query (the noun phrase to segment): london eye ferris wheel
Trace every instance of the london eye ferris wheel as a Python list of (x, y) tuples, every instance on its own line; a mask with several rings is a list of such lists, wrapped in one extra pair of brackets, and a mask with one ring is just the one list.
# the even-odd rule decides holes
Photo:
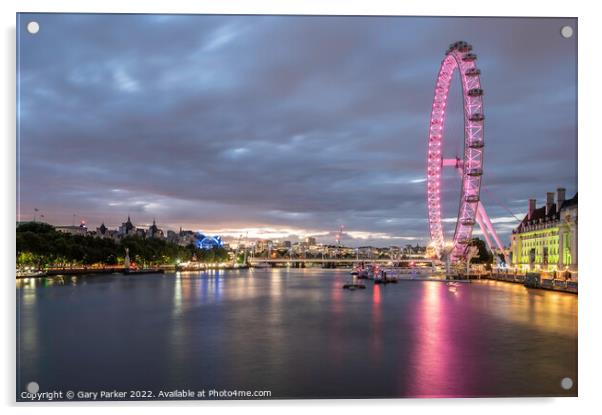
[[(481, 202), (481, 184), (484, 171), (483, 166), (485, 146), (484, 126), (485, 120), (483, 98), (483, 91), (480, 78), (481, 72), (476, 64), (477, 56), (473, 53), (471, 44), (460, 40), (450, 45), (440, 66), (435, 88), (431, 114), (428, 142), (427, 173), (427, 206), (430, 237), (438, 256), (449, 255), (452, 262), (458, 261), (464, 258), (473, 233), (474, 224), (479, 224), (489, 247), (492, 248), (492, 240), (499, 249), (504, 249)], [(443, 158), (444, 129), (449, 90), (456, 71), (459, 75), (463, 101), (464, 126), (463, 153), (461, 157), (451, 158)], [(459, 205), (452, 242), (446, 242), (443, 229), (441, 195), (442, 189), (442, 171), (444, 167), (454, 167), (461, 177), (461, 184)]]

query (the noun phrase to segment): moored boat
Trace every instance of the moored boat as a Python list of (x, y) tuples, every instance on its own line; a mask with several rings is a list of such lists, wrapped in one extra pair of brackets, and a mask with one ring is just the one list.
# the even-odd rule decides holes
[(393, 276), (389, 276), (386, 271), (382, 270), (380, 270), (375, 274), (374, 279), (374, 283), (377, 284), (383, 284), (396, 283), (398, 282), (398, 278)]
[(363, 284), (355, 283), (350, 283), (348, 284), (344, 284), (342, 288), (345, 289), (351, 290), (352, 291), (356, 289), (364, 289), (367, 287)]

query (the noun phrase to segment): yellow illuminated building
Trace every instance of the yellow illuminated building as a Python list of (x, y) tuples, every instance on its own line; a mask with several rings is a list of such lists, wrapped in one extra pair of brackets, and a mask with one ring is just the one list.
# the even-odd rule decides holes
[(577, 254), (577, 194), (571, 199), (565, 200), (565, 189), (558, 188), (556, 200), (554, 200), (554, 193), (547, 193), (546, 205), (537, 209), (535, 199), (530, 199), (528, 213), (517, 228), (512, 232), (511, 253), (511, 262), (514, 267), (523, 271), (570, 271), (575, 278), (578, 269)]

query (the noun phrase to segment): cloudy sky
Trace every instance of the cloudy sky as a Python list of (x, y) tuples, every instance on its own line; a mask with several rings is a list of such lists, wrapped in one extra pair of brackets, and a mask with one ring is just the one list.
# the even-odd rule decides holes
[[(540, 206), (547, 192), (564, 185), (570, 198), (577, 190), (576, 38), (564, 39), (559, 30), (566, 23), (576, 28), (575, 19), (433, 18), (360, 17), (20, 14), (18, 31), (19, 97), (19, 220), (31, 220), (36, 207), (50, 224), (70, 224), (84, 219), (93, 228), (101, 223), (115, 228), (129, 213), (136, 225), (150, 224), (155, 216), (160, 227), (170, 229), (187, 228), (234, 237), (247, 232), (249, 236), (288, 240), (314, 234), (323, 242), (333, 242), (337, 227), (345, 225), (344, 243), (353, 246), (372, 244), (385, 246), (428, 241), (425, 200), (425, 163), (429, 117), (436, 74), (449, 42), (469, 40), (477, 54), (485, 92), (486, 148), (482, 200), (503, 240), (526, 210), (528, 197), (536, 197)], [(445, 151), (450, 158), (462, 152), (461, 98), (457, 79), (450, 94)], [(450, 237), (457, 212), (460, 182), (452, 170), (445, 179), (444, 212)], [(37, 35), (28, 34), (25, 25), (33, 19), (41, 25)]]

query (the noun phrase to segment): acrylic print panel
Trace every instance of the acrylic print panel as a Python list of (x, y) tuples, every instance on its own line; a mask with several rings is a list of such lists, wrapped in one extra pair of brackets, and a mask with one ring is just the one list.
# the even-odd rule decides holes
[(577, 20), (570, 18), (515, 18), (32, 14), (17, 15), (18, 203), (16, 236), (17, 356), (17, 401), (447, 397), (577, 396), (577, 367)]

